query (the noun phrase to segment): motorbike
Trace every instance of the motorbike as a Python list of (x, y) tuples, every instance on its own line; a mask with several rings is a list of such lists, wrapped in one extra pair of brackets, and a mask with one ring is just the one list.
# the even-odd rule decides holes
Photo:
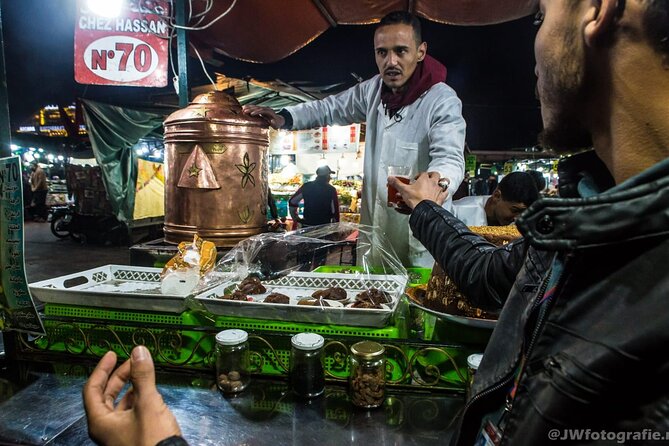
[(120, 245), (128, 241), (128, 233), (127, 226), (123, 223), (117, 220), (114, 215), (84, 215), (77, 212), (74, 204), (64, 206), (56, 206), (51, 209), (50, 226), (51, 232), (58, 238), (65, 238), (69, 237), (75, 241), (82, 243), (93, 242), (108, 244), (115, 244)]
[(52, 234), (58, 238), (66, 238), (71, 236), (70, 225), (74, 211), (74, 205), (67, 205), (63, 206), (52, 206), (49, 211), (50, 215), (48, 219), (50, 222), (50, 227)]

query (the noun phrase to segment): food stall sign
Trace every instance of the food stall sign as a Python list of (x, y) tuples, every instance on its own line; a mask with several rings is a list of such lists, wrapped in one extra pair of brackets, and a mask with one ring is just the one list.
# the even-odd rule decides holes
[(124, 3), (121, 15), (111, 18), (98, 15), (87, 7), (83, 0), (79, 0), (77, 20), (75, 26), (74, 54), (75, 58), (75, 80), (82, 84), (153, 87), (163, 87), (167, 85), (168, 44), (169, 29), (168, 25), (169, 13), (169, 4), (167, 0), (128, 0)]
[(0, 159), (0, 213), (2, 217), (0, 221), (0, 329), (18, 331), (41, 335), (46, 334), (42, 322), (37, 313), (26, 279), (24, 257), (24, 234), (22, 178), (20, 160), (18, 156)]

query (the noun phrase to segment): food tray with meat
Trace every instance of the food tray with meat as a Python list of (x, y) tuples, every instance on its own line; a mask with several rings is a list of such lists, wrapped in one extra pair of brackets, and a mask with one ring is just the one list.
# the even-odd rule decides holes
[(388, 324), (398, 305), (406, 285), (406, 276), (366, 274), (354, 277), (349, 274), (302, 272), (293, 272), (277, 279), (260, 281), (256, 278), (248, 278), (241, 281), (222, 284), (206, 292), (196, 295), (191, 303), (197, 308), (201, 304), (211, 313), (221, 315), (287, 321), (358, 326), (382, 327)]

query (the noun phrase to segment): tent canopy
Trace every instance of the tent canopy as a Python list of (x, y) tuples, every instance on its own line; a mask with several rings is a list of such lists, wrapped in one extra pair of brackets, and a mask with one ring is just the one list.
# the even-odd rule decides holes
[(526, 16), (537, 9), (538, 0), (315, 0), (293, 0), (287, 1), (265, 0), (192, 0), (192, 14), (190, 39), (201, 52), (217, 52), (233, 58), (251, 62), (266, 63), (278, 61), (292, 54), (306, 45), (328, 29), (337, 25), (366, 24), (378, 22), (385, 14), (397, 10), (410, 11), (422, 18), (437, 22), (456, 25), (481, 25), (505, 22)]

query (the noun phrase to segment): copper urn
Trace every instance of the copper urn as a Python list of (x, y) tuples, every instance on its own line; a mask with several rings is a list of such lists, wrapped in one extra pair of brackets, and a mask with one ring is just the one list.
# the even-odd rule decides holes
[(244, 115), (240, 103), (233, 97), (218, 90), (197, 96), (188, 106), (173, 113), (165, 121), (165, 241), (172, 243), (192, 240), (194, 234), (213, 242), (219, 247), (232, 247), (241, 240), (264, 231), (267, 219), (266, 215), (268, 187), (267, 153), (269, 142), (268, 127), (264, 120)]

